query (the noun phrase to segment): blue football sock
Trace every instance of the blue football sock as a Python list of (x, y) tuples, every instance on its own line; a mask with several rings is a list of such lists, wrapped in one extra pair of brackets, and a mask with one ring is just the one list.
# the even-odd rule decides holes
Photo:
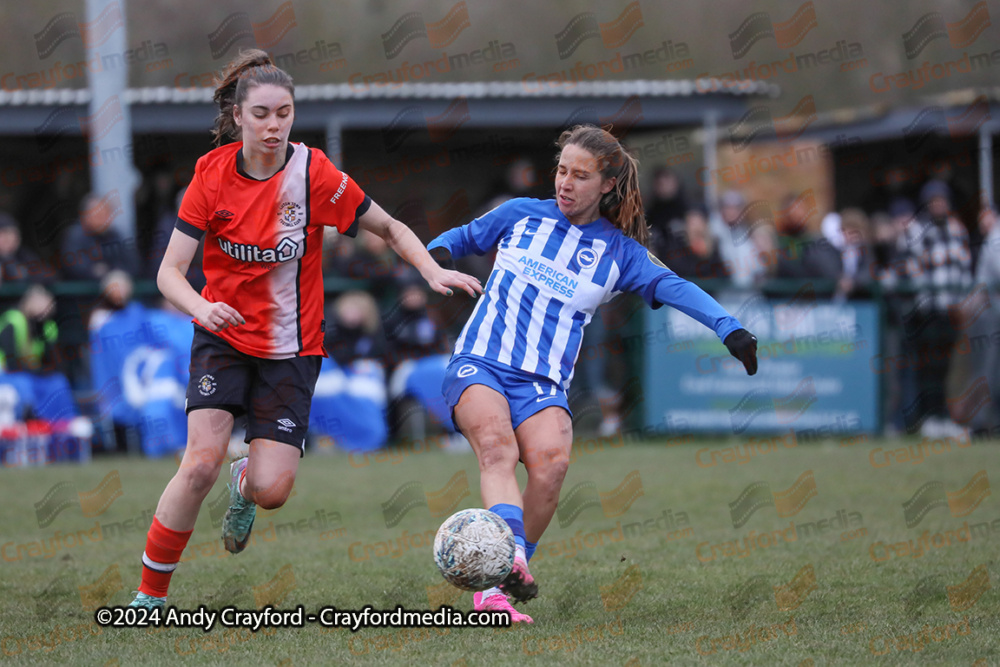
[(522, 508), (509, 504), (499, 503), (489, 508), (489, 510), (503, 518), (510, 527), (514, 535), (515, 543), (526, 549), (526, 542)]
[(529, 562), (535, 551), (537, 547), (538, 542), (531, 542), (526, 540), (525, 545), (526, 558)]

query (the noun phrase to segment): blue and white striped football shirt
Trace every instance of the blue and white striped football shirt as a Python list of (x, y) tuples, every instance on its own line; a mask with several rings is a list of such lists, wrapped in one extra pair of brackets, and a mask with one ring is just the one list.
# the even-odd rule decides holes
[(559, 210), (556, 201), (519, 198), (504, 203), (474, 221), (446, 232), (431, 242), (427, 248), (445, 247), (455, 259), (473, 253), (481, 255), (496, 247), (497, 254), (493, 270), (471, 316), (456, 343), (455, 355), (472, 355), (547, 377), (568, 390), (582, 341), (583, 330), (600, 305), (622, 292), (638, 293), (655, 309), (666, 302), (714, 329), (722, 339), (741, 325), (700, 289), (677, 276), (639, 244), (603, 218), (585, 225), (572, 225)]

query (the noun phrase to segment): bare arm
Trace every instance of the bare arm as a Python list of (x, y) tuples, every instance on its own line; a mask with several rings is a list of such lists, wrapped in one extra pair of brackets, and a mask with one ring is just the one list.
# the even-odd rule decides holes
[(461, 288), (473, 297), (483, 292), (480, 281), (476, 278), (460, 272), (444, 269), (436, 263), (417, 236), (403, 223), (393, 218), (376, 203), (372, 202), (371, 206), (358, 220), (360, 228), (380, 236), (392, 250), (404, 260), (414, 266), (435, 292), (451, 295), (451, 287)]
[(227, 304), (220, 302), (213, 303), (208, 301), (192, 288), (186, 277), (186, 273), (197, 250), (199, 241), (175, 229), (170, 239), (157, 275), (157, 285), (162, 294), (175, 306), (183, 312), (194, 317), (206, 328), (212, 331), (219, 331), (228, 327), (245, 324), (245, 320), (237, 311)]

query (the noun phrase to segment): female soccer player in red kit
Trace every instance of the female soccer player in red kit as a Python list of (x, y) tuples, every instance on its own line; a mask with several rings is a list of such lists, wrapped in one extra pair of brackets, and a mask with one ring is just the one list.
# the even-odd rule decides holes
[[(323, 289), (321, 263), (323, 226), (334, 226), (342, 235), (355, 236), (359, 227), (381, 236), (396, 253), (416, 268), (434, 291), (449, 295), (458, 287), (475, 296), (483, 290), (476, 278), (439, 267), (413, 232), (371, 201), (349, 176), (339, 171), (320, 150), (287, 141), (294, 118), (293, 82), (287, 73), (273, 65), (267, 53), (257, 50), (242, 53), (228, 65), (213, 98), (220, 107), (214, 131), (217, 144), (229, 138), (242, 140), (220, 146), (199, 159), (158, 273), (157, 284), (167, 300), (194, 318), (190, 385), (187, 390), (188, 442), (182, 463), (159, 500), (142, 558), (142, 581), (132, 606), (163, 606), (170, 580), (193, 529), (201, 503), (215, 483), (228, 446), (235, 417), (246, 414), (249, 456), (232, 463), (230, 473), (230, 505), (223, 524), (223, 540), (228, 551), (239, 554), (248, 542), (257, 505), (270, 509), (282, 506), (291, 491), (304, 446), (312, 396), (323, 353)], [(203, 268), (208, 283), (199, 295), (184, 278), (201, 239), (205, 238)]]

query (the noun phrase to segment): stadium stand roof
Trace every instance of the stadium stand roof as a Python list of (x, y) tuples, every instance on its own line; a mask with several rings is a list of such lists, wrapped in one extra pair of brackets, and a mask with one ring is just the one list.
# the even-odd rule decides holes
[[(779, 95), (777, 85), (753, 81), (729, 87), (714, 79), (677, 80), (582, 81), (569, 85), (551, 85), (541, 82), (406, 83), (395, 85), (355, 85), (346, 83), (296, 86), (296, 125), (297, 129), (330, 130), (332, 123), (342, 129), (386, 127), (390, 123), (406, 126), (446, 113), (463, 113), (462, 126), (473, 127), (561, 126), (571, 121), (612, 122), (624, 116), (631, 125), (701, 125), (710, 112), (721, 122), (733, 120), (746, 111), (748, 98)], [(215, 113), (211, 105), (212, 88), (155, 87), (128, 89), (125, 99), (131, 106), (133, 132), (198, 132), (210, 126)], [(89, 89), (0, 90), (0, 132), (7, 134), (35, 134), (44, 131), (42, 120), (60, 109), (72, 109), (86, 117), (90, 95)], [(457, 102), (467, 105), (466, 109), (448, 109)], [(628, 108), (636, 99), (640, 107)]]
[(912, 105), (893, 107), (876, 105), (835, 110), (818, 113), (803, 131), (801, 135), (824, 142), (841, 142), (863, 143), (902, 139), (918, 142), (921, 137), (934, 134), (951, 138), (975, 134), (982, 130), (992, 134), (1000, 132), (1000, 88), (967, 89), (920, 98), (921, 106)]

